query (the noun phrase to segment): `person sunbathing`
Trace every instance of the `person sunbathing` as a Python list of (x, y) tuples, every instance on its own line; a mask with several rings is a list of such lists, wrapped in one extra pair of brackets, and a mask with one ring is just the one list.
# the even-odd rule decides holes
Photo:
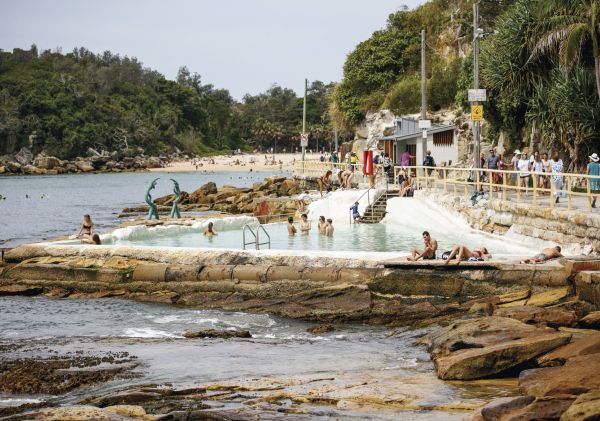
[(428, 231), (424, 231), (422, 235), (423, 236), (424, 246), (423, 250), (415, 249), (412, 251), (412, 255), (406, 259), (409, 261), (416, 261), (422, 258), (424, 260), (432, 260), (436, 259), (436, 253), (438, 245), (436, 240), (432, 239)]
[(542, 252), (536, 255), (531, 258), (525, 259), (520, 262), (522, 264), (531, 264), (544, 263), (550, 260), (557, 258), (562, 257), (561, 250), (561, 246), (554, 246), (556, 247), (542, 249)]
[(466, 246), (462, 245), (457, 245), (453, 247), (453, 248), (444, 264), (448, 264), (455, 256), (457, 260), (456, 265), (460, 264), (461, 260), (484, 260), (489, 259), (492, 257), (487, 248), (483, 247), (478, 250), (470, 251)]

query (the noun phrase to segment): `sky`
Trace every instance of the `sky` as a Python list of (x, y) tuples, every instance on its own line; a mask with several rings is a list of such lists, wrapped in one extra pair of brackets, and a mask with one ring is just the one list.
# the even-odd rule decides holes
[(11, 52), (13, 48), (27, 49), (35, 43), (39, 50), (61, 48), (64, 53), (72, 51), (74, 47), (84, 47), (95, 53), (107, 51), (138, 58), (145, 66), (158, 71), (173, 80), (182, 65), (201, 75), (203, 83), (226, 89), (239, 101), (245, 93), (256, 94), (275, 84), (302, 92), (305, 79), (327, 82), (341, 80), (345, 58), (357, 44), (385, 25), (387, 16), (405, 5), (411, 8), (423, 2), (419, 0), (100, 0), (0, 0), (0, 49)]

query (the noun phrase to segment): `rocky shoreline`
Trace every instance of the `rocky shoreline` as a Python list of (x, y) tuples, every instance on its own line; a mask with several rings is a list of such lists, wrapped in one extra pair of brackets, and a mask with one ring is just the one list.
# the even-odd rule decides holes
[(170, 159), (180, 159), (179, 155), (164, 158), (139, 155), (131, 157), (125, 156), (120, 156), (116, 153), (99, 153), (91, 149), (87, 157), (80, 157), (70, 160), (62, 160), (56, 157), (46, 155), (42, 153), (35, 155), (28, 149), (24, 147), (15, 155), (6, 155), (0, 156), (0, 175), (53, 175), (75, 173), (106, 172), (112, 172), (116, 173), (148, 170), (154, 168), (163, 168)]

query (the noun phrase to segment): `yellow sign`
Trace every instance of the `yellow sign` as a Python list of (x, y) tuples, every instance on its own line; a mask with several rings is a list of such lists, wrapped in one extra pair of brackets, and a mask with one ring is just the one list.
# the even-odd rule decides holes
[(471, 113), (472, 121), (482, 121), (483, 119), (483, 105), (472, 105), (472, 111)]

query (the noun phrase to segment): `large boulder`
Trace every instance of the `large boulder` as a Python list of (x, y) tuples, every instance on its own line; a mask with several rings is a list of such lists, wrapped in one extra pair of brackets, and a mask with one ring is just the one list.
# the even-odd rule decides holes
[(93, 166), (90, 162), (86, 161), (76, 161), (74, 164), (79, 171), (84, 172), (89, 172), (94, 171), (94, 167)]
[(571, 397), (550, 397), (536, 398), (531, 396), (514, 397), (501, 398), (493, 401), (479, 410), (471, 420), (498, 421), (514, 421), (537, 420), (557, 420), (571, 405), (575, 400)]
[(545, 308), (528, 305), (522, 306), (499, 308), (494, 312), (494, 315), (504, 317), (509, 317), (523, 322), (528, 324), (545, 325), (552, 327), (558, 327), (562, 326), (571, 327), (577, 323), (578, 317), (576, 312), (562, 309), (560, 308)]
[(572, 342), (538, 358), (537, 362), (541, 367), (563, 365), (570, 359), (586, 355), (595, 354), (600, 358), (600, 332), (596, 332), (585, 336)]
[(584, 317), (579, 321), (579, 323), (582, 327), (589, 328), (600, 329), (600, 311), (596, 311), (590, 313)]
[(156, 157), (150, 157), (146, 159), (146, 168), (159, 168), (163, 167), (163, 163), (160, 158)]
[(38, 155), (35, 160), (33, 164), (37, 167), (41, 169), (51, 170), (55, 168), (60, 167), (62, 163), (58, 158), (52, 156)]
[(598, 390), (592, 392), (583, 394), (578, 397), (569, 408), (565, 411), (560, 419), (562, 421), (592, 421), (600, 419), (600, 391)]
[(512, 319), (499, 317), (485, 317), (472, 320), (466, 320), (455, 322), (438, 332), (431, 334), (427, 339), (433, 360), (437, 370), (438, 377), (445, 380), (468, 380), (492, 376), (531, 361), (537, 357), (569, 342), (571, 338), (571, 334), (533, 326)]
[(14, 158), (16, 162), (23, 166), (32, 164), (34, 157), (32, 153), (28, 148), (22, 147), (18, 153), (14, 155)]
[(22, 165), (17, 162), (7, 162), (5, 166), (6, 170), (11, 173), (20, 173), (22, 170)]
[(533, 369), (522, 371), (519, 377), (519, 386), (522, 392), (528, 395), (532, 395), (537, 397), (546, 396), (568, 395), (575, 396), (595, 390), (600, 390), (600, 359), (597, 354), (593, 354), (568, 359), (564, 366), (556, 367)]
[(22, 172), (26, 174), (37, 174), (44, 170), (38, 170), (38, 168), (32, 165), (24, 165), (22, 168)]

